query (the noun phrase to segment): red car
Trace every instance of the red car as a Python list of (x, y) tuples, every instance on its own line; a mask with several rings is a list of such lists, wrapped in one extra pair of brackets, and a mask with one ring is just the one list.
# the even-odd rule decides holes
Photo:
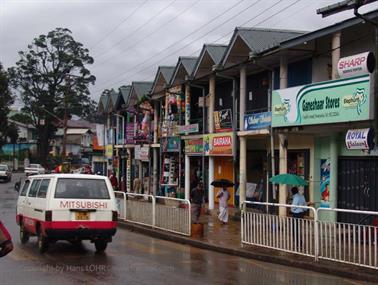
[(13, 250), (13, 244), (11, 238), (11, 237), (8, 231), (2, 223), (0, 220), (0, 257), (2, 257), (6, 255)]

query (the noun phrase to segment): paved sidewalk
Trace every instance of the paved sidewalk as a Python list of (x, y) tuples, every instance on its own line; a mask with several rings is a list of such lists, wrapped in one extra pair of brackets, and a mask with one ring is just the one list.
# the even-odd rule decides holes
[(378, 274), (377, 270), (370, 269), (346, 264), (322, 260), (315, 262), (314, 258), (255, 246), (241, 246), (240, 221), (234, 215), (235, 209), (230, 209), (230, 218), (228, 224), (223, 225), (219, 222), (215, 213), (212, 215), (202, 214), (199, 221), (204, 224), (204, 237), (199, 238), (187, 237), (156, 229), (127, 222), (120, 222), (120, 226), (135, 231), (158, 238), (193, 246), (222, 253), (274, 263), (306, 269), (328, 274), (365, 281), (378, 282)]

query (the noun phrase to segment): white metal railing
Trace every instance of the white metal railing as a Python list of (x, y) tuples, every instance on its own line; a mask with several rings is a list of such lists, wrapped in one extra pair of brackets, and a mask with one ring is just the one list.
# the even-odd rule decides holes
[(191, 234), (191, 208), (190, 201), (185, 199), (172, 198), (168, 197), (133, 193), (126, 193), (118, 191), (114, 191), (116, 198), (119, 219), (138, 224), (149, 226), (163, 230), (185, 235), (190, 236)]
[[(347, 223), (323, 221), (319, 220), (318, 222), (319, 234), (319, 258), (358, 265), (371, 268), (378, 269), (378, 227), (371, 225), (364, 225)], [(324, 208), (317, 208), (318, 216), (320, 212), (347, 213), (359, 215), (370, 215), (378, 218), (378, 212), (340, 209)]]
[(157, 228), (176, 233), (183, 234), (189, 236), (191, 235), (191, 206), (190, 201), (186, 199), (182, 199), (160, 196), (156, 196), (155, 210), (155, 214), (156, 218), (154, 227)]
[[(270, 248), (314, 257), (316, 261), (320, 258), (340, 262), (378, 269), (378, 226), (344, 223), (333, 221), (325, 221), (319, 219), (320, 212), (344, 213), (374, 216), (378, 218), (378, 212), (342, 209), (326, 208), (320, 208), (316, 209), (312, 207), (260, 202), (253, 202), (245, 201), (243, 205), (241, 224), (241, 238), (242, 244), (247, 244)], [(262, 207), (264, 211), (269, 207), (302, 208), (310, 210), (313, 214), (311, 218), (303, 219), (266, 213), (255, 209), (248, 208), (248, 205), (258, 207)]]
[[(242, 244), (246, 244), (255, 245), (309, 256), (317, 257), (317, 243), (315, 237), (317, 234), (317, 229), (315, 222), (317, 215), (316, 208), (304, 206), (294, 206), (290, 205), (260, 202), (252, 202), (244, 201), (241, 223), (241, 238)], [(314, 219), (302, 219), (284, 216), (284, 217), (272, 214), (268, 214), (250, 209), (246, 205), (279, 207), (292, 208), (302, 208), (313, 212)]]
[(121, 191), (114, 191), (115, 196), (116, 200), (116, 204), (118, 212), (118, 219), (125, 220), (126, 218), (126, 193)]
[(154, 219), (155, 199), (153, 195), (142, 194), (132, 193), (126, 193), (126, 221), (128, 221), (139, 224), (150, 226), (154, 226)]

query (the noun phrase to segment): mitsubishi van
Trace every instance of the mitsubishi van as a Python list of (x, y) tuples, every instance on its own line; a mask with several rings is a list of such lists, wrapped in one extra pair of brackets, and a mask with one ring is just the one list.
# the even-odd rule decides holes
[(104, 251), (116, 232), (117, 222), (117, 211), (114, 193), (110, 181), (106, 176), (78, 174), (48, 174), (46, 175), (39, 175), (29, 176), (25, 181), (21, 187), (17, 204), (16, 220), (19, 227), (21, 243), (26, 243), (31, 236), (37, 236), (38, 240), (38, 248), (41, 253), (45, 252), (48, 248), (50, 244), (60, 240), (67, 240), (73, 243), (77, 243), (83, 240), (89, 240), (94, 244), (97, 251)]

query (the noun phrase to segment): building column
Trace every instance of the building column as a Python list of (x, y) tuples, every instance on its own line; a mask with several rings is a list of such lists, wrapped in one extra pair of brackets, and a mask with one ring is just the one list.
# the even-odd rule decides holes
[(185, 156), (185, 199), (189, 200), (190, 198), (190, 164), (190, 158), (186, 153)]
[[(279, 173), (282, 174), (286, 174), (287, 172), (287, 146), (288, 142), (287, 137), (285, 134), (280, 133), (279, 135), (278, 133), (279, 141)], [(287, 185), (281, 185), (283, 184), (279, 185), (279, 203), (282, 204), (286, 204), (287, 202)], [(286, 216), (286, 208), (280, 206), (279, 211), (279, 215), (282, 216)]]
[[(214, 115), (215, 97), (215, 75), (211, 75), (210, 77), (209, 84), (209, 103), (208, 122), (208, 132), (210, 133), (214, 133)], [(205, 102), (206, 104), (206, 99)]]
[(338, 73), (338, 62), (340, 58), (340, 48), (341, 34), (342, 33), (338, 32), (334, 34), (333, 33), (332, 42), (332, 80), (337, 79), (339, 78)]
[(288, 84), (287, 65), (287, 59), (285, 56), (281, 56), (280, 61), (280, 89), (284, 89), (287, 88)]
[[(337, 208), (337, 189), (338, 181), (337, 183), (338, 173), (338, 152), (337, 139), (337, 135), (333, 135), (332, 137), (331, 135), (330, 146), (330, 195), (329, 200), (330, 208)], [(330, 217), (332, 221), (336, 221), (336, 213), (332, 213)]]
[(239, 137), (240, 139), (240, 147), (239, 168), (239, 174), (240, 178), (239, 185), (239, 207), (242, 208), (242, 204), (246, 199), (246, 193), (247, 173), (247, 162), (246, 158), (247, 154), (247, 142), (246, 137)]
[(153, 193), (152, 193), (155, 197), (158, 186), (158, 148), (153, 148)]
[(213, 210), (214, 208), (214, 188), (211, 184), (210, 186), (211, 183), (214, 179), (214, 158), (209, 156), (209, 186), (208, 184), (209, 190), (209, 198), (208, 196), (209, 202), (209, 210)]
[(240, 131), (243, 131), (244, 129), (244, 116), (246, 107), (247, 87), (246, 68), (244, 65), (240, 70), (240, 94), (239, 98), (240, 102), (239, 111), (240, 111), (239, 120), (239, 127)]

